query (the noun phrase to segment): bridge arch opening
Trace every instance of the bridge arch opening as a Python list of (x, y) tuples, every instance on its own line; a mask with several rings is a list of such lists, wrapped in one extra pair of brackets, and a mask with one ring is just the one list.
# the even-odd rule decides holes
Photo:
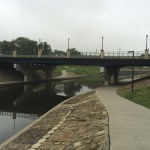
[(33, 76), (34, 80), (42, 80), (46, 79), (46, 73), (42, 70), (37, 70), (35, 71)]

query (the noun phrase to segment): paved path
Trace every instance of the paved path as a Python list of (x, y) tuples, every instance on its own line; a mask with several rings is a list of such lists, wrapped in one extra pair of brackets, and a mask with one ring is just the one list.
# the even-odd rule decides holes
[(108, 112), (109, 116), (110, 126), (110, 139), (111, 144), (110, 149), (113, 150), (150, 150), (150, 110), (144, 107), (134, 103), (126, 99), (121, 97), (116, 94), (116, 88), (114, 87), (102, 87), (97, 89), (96, 93), (99, 98), (106, 108)]
[(80, 77), (82, 76), (71, 72), (67, 72), (66, 70), (62, 70), (62, 74), (59, 76), (54, 78), (54, 79), (61, 78), (67, 78), (76, 77)]

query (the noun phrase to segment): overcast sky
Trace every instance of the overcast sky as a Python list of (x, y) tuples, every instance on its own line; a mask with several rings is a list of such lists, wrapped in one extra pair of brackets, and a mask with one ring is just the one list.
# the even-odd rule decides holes
[[(41, 41), (47, 41), (51, 46), (53, 50), (58, 49), (66, 51), (67, 47), (68, 38), (70, 38), (70, 48), (76, 48), (80, 51), (96, 51), (101, 49), (101, 37), (104, 36), (104, 51), (119, 51), (120, 48), (122, 52), (131, 50), (138, 51), (144, 51), (146, 44), (146, 34), (149, 34), (150, 38), (150, 0), (0, 0), (0, 41), (6, 40), (10, 40), (14, 39), (18, 37), (26, 37), (37, 41), (41, 38)], [(150, 45), (150, 40), (148, 40), (148, 48)]]

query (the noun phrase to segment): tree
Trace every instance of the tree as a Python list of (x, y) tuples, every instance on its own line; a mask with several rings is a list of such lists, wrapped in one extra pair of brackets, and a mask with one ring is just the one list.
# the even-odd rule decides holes
[(17, 39), (13, 41), (15, 46), (15, 48), (17, 52), (17, 54), (30, 55), (37, 55), (38, 49), (37, 41), (34, 41), (24, 37), (21, 37), (17, 38)]
[(53, 54), (56, 56), (65, 57), (66, 56), (66, 52), (65, 52), (61, 50), (54, 50)]
[(69, 49), (70, 51), (70, 55), (75, 56), (80, 56), (81, 54), (82, 53), (76, 50), (78, 49), (74, 48)]
[(49, 55), (52, 51), (51, 46), (46, 42), (40, 42), (38, 45), (38, 42), (33, 40), (31, 40), (28, 38), (22, 37), (20, 37), (14, 40), (10, 41), (3, 40), (5, 41), (0, 42), (2, 48), (1, 49), (3, 54), (12, 54), (12, 53), (14, 50), (17, 51), (17, 55), (37, 55), (39, 50), (45, 55)]
[(40, 51), (43, 51), (44, 47), (43, 42), (39, 42), (38, 47), (39, 52)]
[(43, 49), (42, 54), (45, 55), (50, 55), (50, 54), (52, 51), (51, 47), (48, 43), (47, 45), (47, 42), (44, 42), (43, 45)]
[(2, 52), (4, 54), (10, 54), (11, 53), (10, 42), (5, 40), (1, 42)]

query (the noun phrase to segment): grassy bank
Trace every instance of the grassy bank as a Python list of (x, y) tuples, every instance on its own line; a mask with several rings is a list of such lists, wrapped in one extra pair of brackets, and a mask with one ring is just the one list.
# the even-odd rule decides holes
[(126, 93), (123, 92), (119, 94), (119, 95), (128, 99), (134, 102), (150, 109), (150, 87), (146, 87), (141, 89), (136, 90), (133, 92), (124, 92)]
[[(54, 71), (55, 74), (57, 74), (57, 76), (62, 74), (61, 73), (62, 70), (67, 70), (65, 71), (70, 72), (80, 75), (85, 75), (90, 76), (92, 77), (83, 78), (81, 79), (83, 82), (83, 80), (86, 81), (94, 81), (92, 82), (96, 81), (100, 81), (102, 82), (104, 81), (102, 77), (99, 76), (100, 71), (100, 67), (96, 66), (57, 66), (55, 70)], [(80, 80), (79, 78), (77, 81), (81, 81)], [(96, 77), (93, 77), (94, 76)]]

